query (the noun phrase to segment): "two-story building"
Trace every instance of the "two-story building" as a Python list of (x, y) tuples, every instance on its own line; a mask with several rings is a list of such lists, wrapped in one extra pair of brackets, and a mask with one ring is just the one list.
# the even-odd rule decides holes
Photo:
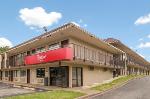
[(150, 65), (150, 63), (147, 61), (141, 56), (128, 47), (120, 41), (116, 39), (112, 38), (107, 38), (109, 39), (103, 40), (114, 46), (118, 48), (126, 53), (126, 60), (127, 74), (145, 74), (149, 75)]
[(120, 49), (102, 40), (91, 34), (87, 31), (72, 23), (68, 23), (55, 29), (41, 35), (32, 39), (22, 43), (10, 49), (6, 52), (0, 55), (0, 80), (7, 82), (15, 82), (25, 84), (33, 84), (51, 86), (70, 87), (74, 87), (87, 86), (92, 85), (96, 83), (100, 83), (104, 81), (112, 78), (118, 75), (122, 75), (126, 74), (127, 67), (126, 66), (126, 53)]

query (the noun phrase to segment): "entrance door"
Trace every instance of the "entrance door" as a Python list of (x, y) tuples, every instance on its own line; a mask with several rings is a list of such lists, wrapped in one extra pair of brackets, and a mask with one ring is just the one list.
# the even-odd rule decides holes
[(82, 67), (73, 67), (72, 70), (72, 86), (75, 87), (79, 87), (83, 85), (83, 75), (82, 77), (83, 73), (82, 75), (83, 72)]
[(27, 69), (27, 83), (30, 83), (30, 69)]
[(9, 71), (9, 81), (13, 81), (13, 71), (11, 71), (13, 70)]
[(50, 85), (53, 86), (66, 87), (68, 87), (69, 83), (68, 71), (69, 71), (67, 66), (63, 66), (65, 67), (50, 67), (50, 71), (49, 69), (50, 73)]

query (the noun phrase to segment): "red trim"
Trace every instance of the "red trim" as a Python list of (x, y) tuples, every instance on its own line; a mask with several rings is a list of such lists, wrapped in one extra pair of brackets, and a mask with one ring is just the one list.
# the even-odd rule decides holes
[(25, 65), (30, 65), (44, 63), (57, 61), (66, 60), (72, 60), (73, 58), (73, 53), (72, 48), (66, 48), (68, 47), (64, 48), (60, 48), (55, 50), (51, 50), (46, 52), (41, 53), (29, 56), (26, 56), (25, 59)]

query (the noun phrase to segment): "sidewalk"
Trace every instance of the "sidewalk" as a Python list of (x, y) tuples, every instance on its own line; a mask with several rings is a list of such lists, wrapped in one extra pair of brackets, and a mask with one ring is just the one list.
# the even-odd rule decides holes
[(101, 83), (97, 83), (91, 86), (78, 87), (70, 88), (63, 88), (55, 86), (45, 86), (33, 84), (18, 83), (16, 82), (10, 82), (4, 81), (6, 82), (2, 81), (4, 82), (2, 83), (13, 84), (13, 86), (18, 88), (21, 87), (26, 89), (35, 90), (46, 90), (44, 91), (48, 90), (46, 91), (62, 90), (71, 91), (75, 91), (79, 92), (84, 93), (87, 95), (90, 95), (95, 94), (100, 92), (96, 90), (91, 90), (90, 88), (101, 84), (108, 83), (112, 81), (121, 77), (121, 76), (107, 80), (105, 80), (105, 81)]
[(31, 84), (22, 84), (18, 83), (6, 82), (4, 83), (14, 84), (15, 87), (20, 87), (27, 88), (32, 90), (36, 90), (51, 91), (60, 90), (69, 91), (73, 91), (78, 92), (86, 94), (85, 95), (78, 98), (79, 99), (87, 99), (84, 97), (93, 96), (91, 95), (101, 94), (108, 91), (122, 86), (129, 82), (130, 80), (127, 81), (122, 83), (122, 84), (115, 86), (112, 88), (105, 91), (101, 92), (97, 90), (92, 90), (91, 88), (96, 86), (99, 85), (108, 83), (113, 81), (114, 80), (118, 79), (119, 78), (124, 76), (120, 76), (118, 77), (107, 80), (105, 80), (105, 81), (101, 83), (97, 83), (91, 86), (78, 87), (70, 88), (64, 88), (53, 86), (46, 86)]

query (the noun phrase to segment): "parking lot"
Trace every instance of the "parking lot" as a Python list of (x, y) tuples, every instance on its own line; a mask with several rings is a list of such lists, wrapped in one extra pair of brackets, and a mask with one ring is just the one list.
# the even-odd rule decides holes
[(13, 85), (12, 84), (8, 84), (0, 82), (0, 98), (4, 97), (13, 96), (17, 95), (30, 93), (34, 92), (36, 92), (28, 89), (21, 88), (17, 88), (13, 87)]

